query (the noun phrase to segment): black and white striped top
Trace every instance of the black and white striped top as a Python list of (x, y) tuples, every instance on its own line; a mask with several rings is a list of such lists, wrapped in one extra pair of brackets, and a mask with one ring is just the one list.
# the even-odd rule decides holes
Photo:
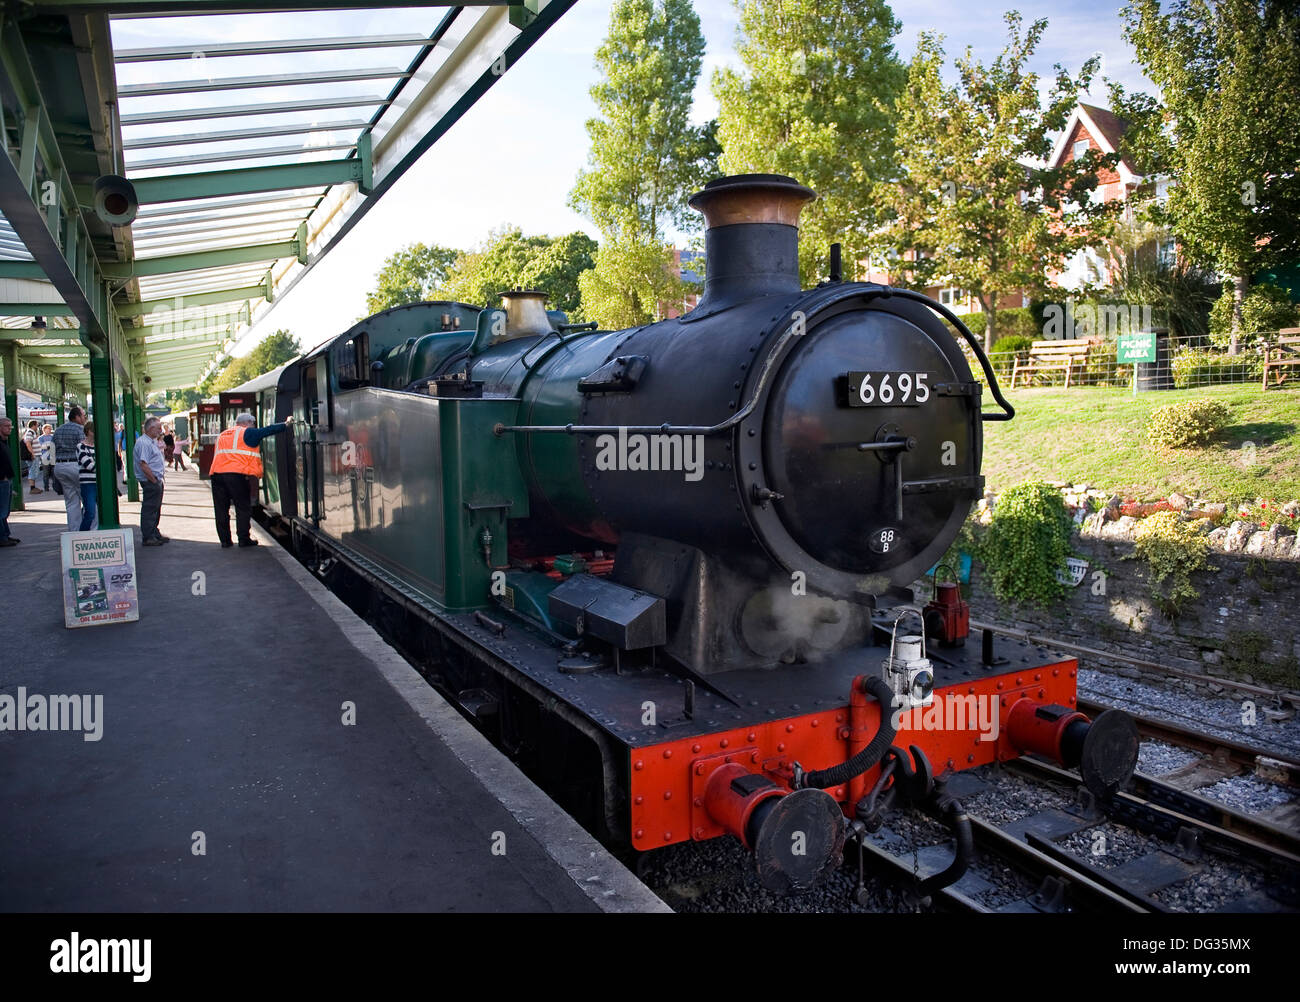
[(77, 449), (77, 460), (79, 468), (79, 482), (84, 483), (96, 483), (96, 456), (94, 446), (82, 442)]

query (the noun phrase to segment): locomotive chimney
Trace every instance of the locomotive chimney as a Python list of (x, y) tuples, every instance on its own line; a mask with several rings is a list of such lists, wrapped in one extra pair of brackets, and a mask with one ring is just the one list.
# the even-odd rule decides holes
[(772, 174), (744, 174), (715, 179), (687, 202), (705, 216), (705, 289), (697, 310), (712, 312), (735, 303), (767, 295), (797, 292), (800, 288), (798, 269), (798, 217), (804, 205), (817, 197), (812, 190), (785, 176)]
[(550, 333), (552, 329), (545, 307), (547, 293), (537, 290), (526, 290), (518, 288), (510, 291), (502, 292), (501, 297), (506, 313), (506, 340), (531, 335), (544, 335)]

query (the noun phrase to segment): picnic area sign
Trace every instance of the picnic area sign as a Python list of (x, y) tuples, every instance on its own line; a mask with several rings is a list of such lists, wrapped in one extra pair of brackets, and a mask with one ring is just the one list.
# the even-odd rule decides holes
[(1117, 364), (1153, 363), (1157, 361), (1156, 331), (1140, 331), (1122, 335), (1118, 338), (1117, 359)]

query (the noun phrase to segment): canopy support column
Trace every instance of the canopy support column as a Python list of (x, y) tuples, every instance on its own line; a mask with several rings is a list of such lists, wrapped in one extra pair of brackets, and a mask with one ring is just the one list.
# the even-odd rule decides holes
[(94, 432), (94, 444), (96, 456), (96, 475), (98, 494), (98, 524), (101, 529), (116, 529), (120, 527), (114, 449), (112, 368), (108, 356), (92, 356), (90, 357), (91, 397), (95, 425)]
[(123, 437), (124, 459), (124, 474), (127, 490), (127, 500), (136, 504), (139, 500), (139, 492), (133, 459), (134, 445), (139, 432), (137, 421), (137, 412), (133, 395), (130, 391), (123, 389), (123, 416), (124, 432)]

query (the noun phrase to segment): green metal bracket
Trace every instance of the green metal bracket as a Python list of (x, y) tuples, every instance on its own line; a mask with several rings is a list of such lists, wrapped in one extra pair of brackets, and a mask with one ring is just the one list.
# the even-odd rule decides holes
[(308, 263), (308, 234), (306, 222), (302, 221), (299, 225), (296, 231), (294, 243), (296, 247), (296, 258), (300, 264), (305, 265)]
[(357, 159), (361, 165), (361, 175), (357, 182), (360, 193), (367, 196), (371, 195), (373, 188), (373, 165), (372, 136), (371, 131), (368, 129), (359, 135), (357, 143)]
[(528, 27), (537, 17), (539, 10), (539, 0), (523, 0), (523, 3), (512, 3), (509, 10), (509, 21), (515, 28), (522, 30)]

